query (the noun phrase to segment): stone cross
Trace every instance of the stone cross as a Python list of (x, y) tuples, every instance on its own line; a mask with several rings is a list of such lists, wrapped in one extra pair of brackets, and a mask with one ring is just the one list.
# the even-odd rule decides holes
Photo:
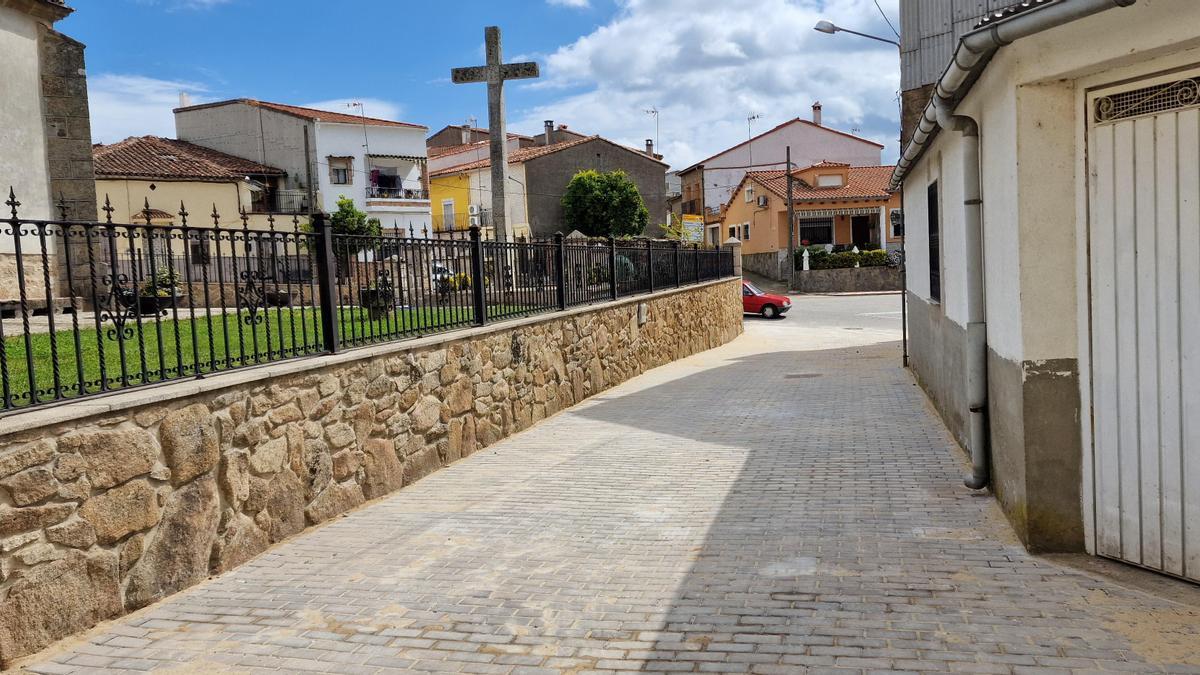
[(492, 210), (491, 217), (497, 241), (509, 241), (511, 237), (506, 221), (505, 199), (508, 176), (508, 154), (503, 85), (506, 80), (538, 78), (540, 74), (538, 64), (531, 62), (504, 64), (503, 60), (500, 28), (494, 26), (485, 28), (486, 65), (452, 69), (452, 80), (455, 84), (470, 83), (488, 83), (488, 99), (492, 197)]

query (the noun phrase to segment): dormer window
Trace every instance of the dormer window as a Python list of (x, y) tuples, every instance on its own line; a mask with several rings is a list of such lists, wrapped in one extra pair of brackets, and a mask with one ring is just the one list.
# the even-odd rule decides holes
[(754, 192), (753, 185), (747, 184), (745, 191), (745, 202), (748, 203), (754, 201)]
[(817, 187), (840, 187), (844, 185), (844, 180), (842, 174), (826, 174), (817, 176)]

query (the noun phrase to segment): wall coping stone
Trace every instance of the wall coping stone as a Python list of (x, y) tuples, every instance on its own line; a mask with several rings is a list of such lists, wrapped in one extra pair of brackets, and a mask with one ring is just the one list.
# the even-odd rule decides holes
[(226, 371), (203, 379), (187, 379), (140, 387), (95, 398), (88, 398), (52, 406), (0, 416), (0, 440), (29, 430), (155, 403), (162, 403), (207, 392), (246, 385), (264, 380), (316, 370), (331, 366), (476, 338), (494, 333), (647, 301), (733, 281), (740, 283), (740, 277), (733, 276), (610, 301), (570, 308), (566, 310), (508, 320), (411, 339), (400, 340), (363, 347), (354, 347), (338, 353), (307, 357)]

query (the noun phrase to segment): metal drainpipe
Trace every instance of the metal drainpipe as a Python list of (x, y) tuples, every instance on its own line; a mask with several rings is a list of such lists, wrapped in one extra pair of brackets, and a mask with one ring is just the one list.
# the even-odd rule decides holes
[(986, 319), (986, 300), (984, 279), (983, 230), (979, 126), (972, 118), (962, 115), (953, 115), (946, 106), (938, 105), (934, 108), (942, 129), (956, 131), (961, 134), (963, 191), (967, 324), (967, 368), (968, 438), (973, 467), (972, 472), (963, 482), (969, 489), (979, 490), (989, 485), (988, 380), (987, 364), (988, 350)]

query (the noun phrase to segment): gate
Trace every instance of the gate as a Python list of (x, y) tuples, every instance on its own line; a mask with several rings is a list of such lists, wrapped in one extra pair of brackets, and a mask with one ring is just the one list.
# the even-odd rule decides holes
[(1200, 582), (1200, 94), (1200, 69), (1093, 92), (1088, 96), (1089, 270), (1093, 462), (1096, 553)]

